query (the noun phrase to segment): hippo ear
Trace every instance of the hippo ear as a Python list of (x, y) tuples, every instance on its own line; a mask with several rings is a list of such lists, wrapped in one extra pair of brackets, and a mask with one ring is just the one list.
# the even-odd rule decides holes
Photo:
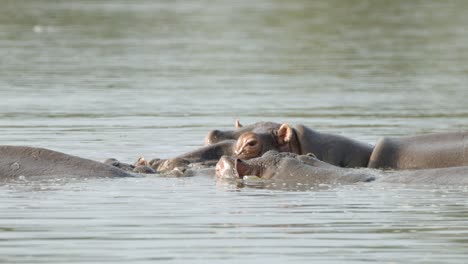
[(241, 178), (246, 175), (248, 175), (250, 167), (249, 166), (249, 165), (240, 159), (236, 159), (235, 164), (235, 168), (240, 178)]
[(143, 156), (142, 157), (138, 157), (140, 158), (134, 163), (134, 166), (142, 166), (140, 165), (147, 166), (148, 164), (148, 163)]
[(293, 131), (288, 124), (285, 123), (280, 126), (280, 127), (277, 131), (276, 135), (278, 144), (283, 145), (290, 142), (292, 138), (293, 135)]
[(239, 121), (239, 119), (236, 119), (235, 122), (235, 128), (237, 129), (243, 127), (243, 126)]

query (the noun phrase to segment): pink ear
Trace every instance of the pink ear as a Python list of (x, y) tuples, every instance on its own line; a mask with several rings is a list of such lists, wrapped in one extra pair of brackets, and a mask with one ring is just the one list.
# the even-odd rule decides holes
[(143, 156), (142, 157), (138, 157), (140, 158), (134, 163), (134, 166), (138, 166), (142, 165), (147, 166), (148, 164), (148, 163)]
[(293, 132), (289, 125), (285, 123), (281, 125), (277, 132), (277, 140), (278, 144), (282, 145), (287, 143), (290, 142), (293, 135)]
[(249, 171), (250, 168), (248, 164), (244, 162), (240, 159), (236, 159), (235, 163), (235, 167), (238, 174), (240, 178), (241, 178), (246, 175), (248, 175)]

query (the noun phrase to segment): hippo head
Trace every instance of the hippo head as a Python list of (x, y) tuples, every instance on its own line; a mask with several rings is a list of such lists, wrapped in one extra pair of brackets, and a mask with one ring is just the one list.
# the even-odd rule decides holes
[(236, 140), (243, 134), (247, 132), (262, 133), (268, 133), (272, 131), (277, 130), (281, 125), (276, 123), (270, 122), (258, 122), (251, 125), (243, 126), (236, 119), (235, 125), (235, 129), (229, 131), (213, 130), (208, 133), (205, 138), (205, 145), (209, 145), (217, 143), (221, 141), (228, 140)]
[[(223, 156), (218, 162), (216, 166), (216, 175), (218, 178), (233, 179), (241, 179), (247, 175), (260, 177), (264, 175), (268, 167), (257, 159), (253, 159), (248, 161), (242, 160), (241, 159), (228, 156)], [(276, 164), (274, 158), (269, 161), (270, 168), (276, 167)]]
[[(218, 162), (216, 166), (216, 175), (218, 178), (235, 179), (241, 179), (245, 176), (256, 176), (263, 179), (270, 179), (275, 177), (278, 173), (282, 173), (284, 171), (292, 170), (296, 169), (290, 165), (295, 164), (322, 165), (322, 162), (315, 158), (314, 154), (303, 155), (299, 155), (292, 153), (272, 151), (268, 151), (260, 157), (248, 160), (244, 160), (228, 156), (223, 156)], [(325, 164), (326, 167), (331, 166)]]
[(282, 152), (291, 152), (299, 154), (301, 152), (295, 131), (287, 124), (283, 124), (271, 129), (263, 131), (255, 131), (245, 132), (239, 136), (234, 148), (234, 154), (241, 159), (249, 159), (259, 157), (266, 152), (270, 150), (274, 150)]
[(347, 169), (338, 167), (319, 160), (312, 154), (303, 155), (299, 155), (292, 153), (272, 151), (268, 151), (263, 156), (248, 160), (243, 160), (236, 158), (224, 156), (220, 159), (216, 166), (216, 175), (218, 179), (231, 179), (246, 183), (253, 179), (258, 179), (268, 187), (289, 188), (295, 189), (299, 186), (303, 186), (299, 189), (317, 186), (323, 184), (331, 185), (373, 181), (375, 179), (373, 174), (369, 172), (356, 169)]

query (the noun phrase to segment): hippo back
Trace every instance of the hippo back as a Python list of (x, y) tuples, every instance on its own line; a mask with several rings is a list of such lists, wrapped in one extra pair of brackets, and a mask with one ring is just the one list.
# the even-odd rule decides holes
[(457, 133), (443, 133), (422, 135), (418, 136), (402, 137), (385, 137), (379, 140), (374, 149), (371, 155), (368, 167), (373, 168), (410, 169), (442, 168), (447, 167), (464, 166), (468, 166), (468, 132), (459, 132)]
[(21, 146), (0, 146), (0, 179), (12, 178), (22, 176), (28, 177), (33, 176), (43, 176), (68, 175), (78, 177), (124, 177), (133, 175), (115, 167), (98, 162), (70, 155), (46, 149)]

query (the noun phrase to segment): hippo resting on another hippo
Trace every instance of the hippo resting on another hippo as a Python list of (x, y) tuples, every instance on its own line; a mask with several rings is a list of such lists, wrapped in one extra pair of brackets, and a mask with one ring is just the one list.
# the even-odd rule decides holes
[[(214, 130), (209, 132), (205, 138), (205, 146), (191, 152), (183, 154), (171, 159), (154, 159), (148, 162), (143, 159), (135, 165), (145, 165), (151, 167), (158, 172), (166, 173), (175, 170), (185, 170), (188, 166), (203, 167), (214, 166), (221, 156), (226, 155), (247, 159), (260, 156), (265, 152), (272, 149), (286, 152), (301, 153), (301, 148), (300, 144), (306, 142), (303, 140), (299, 140), (295, 133), (289, 131), (285, 131), (286, 126), (277, 123), (269, 122), (258, 122), (252, 125), (242, 126), (237, 120), (235, 126), (235, 130), (227, 131)], [(356, 167), (366, 166), (373, 149), (371, 145), (352, 140), (341, 136), (314, 132), (314, 144), (307, 144), (312, 147), (306, 148), (310, 152), (314, 152), (327, 162), (341, 166)], [(288, 134), (278, 134), (283, 132)]]
[(115, 167), (98, 162), (46, 149), (21, 146), (0, 146), (0, 180), (16, 179), (20, 177), (57, 176), (71, 176), (83, 178), (94, 177), (133, 177), (135, 175)]
[[(222, 139), (237, 138), (232, 150), (235, 156), (242, 159), (249, 159), (258, 157), (269, 150), (274, 150), (299, 154), (313, 153), (319, 159), (330, 164), (342, 167), (359, 167), (401, 169), (413, 169), (436, 168), (459, 166), (468, 166), (468, 132), (442, 133), (403, 137), (384, 137), (374, 146), (337, 135), (318, 132), (302, 125), (291, 126), (285, 124), (268, 123), (267, 127), (262, 123), (257, 123), (245, 130), (238, 129), (234, 131), (221, 132), (221, 131), (210, 132), (204, 141), (216, 143), (216, 139)], [(259, 129), (251, 128), (259, 126)]]
[(312, 154), (304, 155), (273, 151), (268, 151), (261, 157), (248, 160), (242, 160), (227, 156), (223, 156), (218, 163), (216, 167), (216, 177), (222, 179), (232, 179), (236, 180), (243, 179), (255, 179), (265, 184), (265, 187), (282, 188), (310, 187), (325, 184), (331, 185), (336, 184), (347, 184), (361, 182), (368, 182), (375, 181), (379, 182), (412, 184), (429, 185), (433, 184), (442, 185), (468, 185), (468, 166), (418, 170), (394, 171), (382, 171), (365, 168), (357, 169), (337, 167), (319, 160)]

